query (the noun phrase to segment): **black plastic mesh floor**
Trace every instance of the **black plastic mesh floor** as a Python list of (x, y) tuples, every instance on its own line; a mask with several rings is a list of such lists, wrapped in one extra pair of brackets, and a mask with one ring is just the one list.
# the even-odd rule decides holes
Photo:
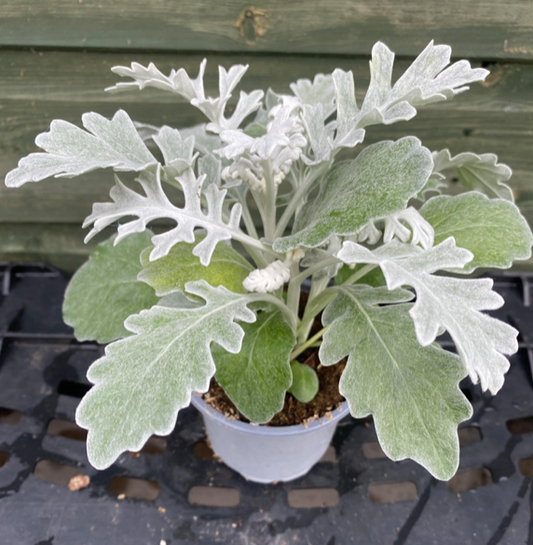
[[(85, 432), (73, 424), (75, 408), (88, 386), (84, 377), (87, 368), (102, 352), (100, 345), (76, 342), (61, 318), (61, 299), (67, 280), (61, 273), (45, 266), (5, 265), (0, 265), (3, 287), (0, 308), (0, 545), (176, 545), (223, 543), (241, 545), (341, 545), (354, 543), (366, 545), (533, 544), (533, 395), (530, 360), (533, 355), (533, 308), (529, 307), (529, 276), (496, 277), (496, 288), (508, 303), (494, 314), (521, 330), (521, 349), (514, 357), (504, 388), (495, 398), (482, 394), (478, 386), (464, 385), (476, 411), (472, 419), (461, 427), (461, 465), (458, 475), (448, 483), (438, 482), (411, 460), (397, 463), (385, 459), (377, 443), (371, 420), (342, 420), (326, 457), (306, 476), (288, 484), (260, 485), (248, 482), (214, 458), (205, 440), (201, 417), (193, 408), (181, 411), (175, 431), (166, 438), (152, 438), (142, 452), (125, 454), (109, 469), (100, 473), (89, 466), (85, 452)], [(89, 486), (73, 492), (67, 487), (77, 475), (90, 476)]]

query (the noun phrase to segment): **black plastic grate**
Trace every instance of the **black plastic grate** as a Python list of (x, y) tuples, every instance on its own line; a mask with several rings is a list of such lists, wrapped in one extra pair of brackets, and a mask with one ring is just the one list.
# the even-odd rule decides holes
[[(192, 408), (181, 411), (175, 431), (166, 438), (153, 437), (141, 452), (123, 454), (112, 467), (99, 473), (88, 464), (85, 452), (85, 433), (73, 423), (75, 408), (89, 385), (84, 376), (89, 365), (102, 354), (102, 347), (93, 343), (78, 343), (61, 319), (61, 302), (68, 277), (45, 265), (0, 264), (2, 293), (0, 299), (0, 545), (21, 545), (178, 545), (223, 543), (265, 545), (341, 545), (353, 543), (364, 545), (533, 544), (533, 395), (531, 365), (533, 358), (533, 309), (530, 305), (532, 274), (497, 276), (495, 286), (508, 303), (493, 314), (519, 328), (521, 350), (511, 358), (512, 365), (504, 387), (497, 397), (489, 397), (467, 382), (463, 388), (475, 407), (474, 417), (460, 428), (461, 464), (459, 473), (448, 483), (438, 482), (411, 460), (395, 463), (384, 457), (376, 438), (371, 419), (341, 421), (328, 454), (307, 476), (286, 484), (260, 485), (248, 482), (216, 460), (208, 446), (199, 414)], [(90, 476), (90, 485), (76, 492), (68, 490), (72, 477)]]

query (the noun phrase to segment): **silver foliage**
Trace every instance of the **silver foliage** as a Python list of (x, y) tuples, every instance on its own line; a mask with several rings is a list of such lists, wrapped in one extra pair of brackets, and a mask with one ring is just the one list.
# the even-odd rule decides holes
[(82, 116), (82, 121), (87, 132), (66, 121), (56, 120), (51, 123), (50, 131), (37, 136), (35, 143), (47, 153), (33, 153), (20, 160), (18, 168), (7, 174), (6, 181), (7, 187), (19, 187), (28, 182), (37, 182), (49, 177), (73, 177), (96, 169), (111, 167), (118, 171), (141, 171), (158, 162), (149, 151), (126, 112), (119, 110), (110, 121), (96, 113), (87, 113)]
[(452, 158), (449, 149), (445, 149), (438, 152), (433, 152), (434, 168), (434, 173), (438, 174), (447, 170), (454, 169), (459, 176), (460, 180), (468, 189), (481, 191), (492, 198), (500, 198), (514, 202), (514, 197), (511, 188), (505, 183), (511, 177), (512, 171), (506, 164), (497, 163), (498, 159), (496, 155), (488, 153), (479, 155), (469, 152), (463, 152)]
[(468, 61), (462, 60), (447, 67), (450, 62), (451, 48), (446, 45), (435, 45), (432, 40), (424, 50), (394, 85), (391, 84), (394, 55), (385, 44), (379, 42), (373, 47), (370, 65), (371, 75), (371, 82), (360, 111), (356, 127), (360, 128), (379, 123), (389, 124), (403, 120), (408, 120), (415, 116), (417, 106), (447, 99), (468, 89), (468, 83), (484, 80), (489, 72), (482, 68), (472, 69)]
[[(119, 225), (115, 244), (130, 234), (143, 231), (152, 220), (163, 218), (172, 219), (177, 223), (176, 227), (151, 238), (154, 248), (150, 256), (151, 262), (166, 255), (177, 242), (193, 243), (195, 239), (194, 232), (196, 228), (206, 229), (206, 237), (194, 249), (193, 254), (198, 256), (203, 265), (208, 265), (216, 244), (221, 241), (239, 237), (239, 225), (242, 209), (239, 202), (232, 207), (229, 219), (226, 223), (221, 215), (226, 191), (217, 188), (215, 184), (211, 184), (201, 193), (204, 176), (197, 178), (191, 169), (186, 170), (177, 180), (183, 189), (185, 204), (182, 209), (173, 205), (162, 190), (160, 177), (162, 169), (158, 168), (156, 172), (145, 172), (137, 179), (144, 191), (144, 196), (130, 189), (116, 177), (116, 184), (109, 193), (114, 203), (95, 203), (91, 215), (86, 218), (83, 227), (95, 224), (85, 240), (87, 241), (107, 226), (126, 216), (135, 216), (139, 218)], [(201, 199), (202, 194), (205, 198), (208, 210), (202, 210)]]
[(435, 271), (453, 268), (461, 268), (473, 258), (473, 253), (456, 246), (454, 238), (450, 237), (430, 250), (423, 250), (419, 247), (394, 241), (373, 251), (352, 242), (346, 242), (337, 257), (348, 264), (361, 263), (378, 264), (381, 268), (390, 290), (406, 285), (412, 286), (416, 290), (417, 300), (410, 313), (414, 323), (418, 340), (422, 346), (427, 346), (434, 342), (441, 327), (447, 330), (453, 338), (466, 370), (474, 382), (480, 381), (483, 388), (495, 394), (503, 385), (505, 372), (509, 369), (509, 361), (503, 356), (515, 353), (518, 348), (516, 337), (518, 332), (507, 324), (480, 312), (500, 308), (504, 302), (500, 295), (491, 290), (493, 279), (460, 279), (433, 275)]

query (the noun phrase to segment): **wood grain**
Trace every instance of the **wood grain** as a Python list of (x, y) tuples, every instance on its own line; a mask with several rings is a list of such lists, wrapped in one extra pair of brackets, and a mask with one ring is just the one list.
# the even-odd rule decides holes
[(506, 58), (533, 59), (533, 3), (523, 0), (466, 0), (428, 0), (410, 3), (387, 0), (372, 2), (365, 0), (339, 0), (332, 2), (317, 0), (263, 0), (260, 4), (231, 0), (220, 2), (193, 0), (114, 0), (110, 3), (99, 0), (2, 0), (0, 7), (0, 45), (17, 46), (117, 49), (168, 51), (264, 52), (357, 55), (367, 55), (376, 41), (383, 40), (399, 55), (416, 55), (431, 39), (452, 45), (455, 54), (472, 58)]

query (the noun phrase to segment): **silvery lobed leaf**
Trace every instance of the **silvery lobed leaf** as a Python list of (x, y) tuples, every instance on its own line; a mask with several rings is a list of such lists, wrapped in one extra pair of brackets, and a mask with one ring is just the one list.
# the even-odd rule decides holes
[(68, 285), (63, 305), (63, 317), (66, 324), (74, 328), (75, 336), (79, 341), (94, 340), (100, 343), (106, 343), (130, 335), (124, 326), (124, 321), (131, 315), (156, 305), (158, 300), (153, 288), (137, 280), (137, 276), (141, 269), (140, 254), (150, 243), (151, 231), (146, 231), (134, 235), (114, 246), (115, 236), (97, 246), (89, 259), (74, 275)]
[(533, 236), (527, 222), (521, 215), (519, 210), (512, 202), (502, 199), (490, 199), (479, 192), (468, 192), (454, 197), (442, 196), (432, 198), (420, 209), (420, 213), (434, 228), (435, 242), (440, 243), (452, 235), (458, 246), (472, 252), (474, 258), (461, 269), (453, 269), (457, 273), (469, 273), (478, 267), (493, 267), (502, 269), (509, 268), (515, 260), (523, 260), (531, 258), (531, 247), (533, 243)]
[(138, 273), (138, 280), (145, 282), (155, 289), (158, 296), (164, 296), (176, 291), (184, 292), (186, 283), (195, 280), (204, 280), (214, 287), (223, 286), (233, 293), (245, 293), (242, 283), (254, 268), (250, 263), (234, 249), (223, 243), (217, 244), (211, 257), (209, 265), (205, 266), (201, 264), (200, 260), (193, 252), (195, 245), (200, 243), (205, 239), (205, 235), (197, 235), (195, 244), (180, 242), (173, 246), (168, 255), (154, 261), (150, 261), (150, 257), (153, 247), (146, 247), (139, 258), (143, 268)]
[(244, 333), (236, 321), (255, 322), (255, 314), (246, 307), (247, 296), (234, 294), (222, 287), (213, 288), (204, 281), (188, 283), (186, 288), (189, 293), (205, 299), (206, 303), (203, 307), (185, 309), (157, 306), (128, 318), (125, 325), (134, 335), (109, 345), (104, 356), (90, 366), (87, 377), (95, 385), (82, 400), (76, 412), (76, 422), (88, 431), (87, 450), (90, 463), (99, 470), (109, 467), (121, 453), (128, 450), (139, 451), (151, 434), (166, 435), (173, 430), (179, 409), (189, 405), (192, 391), (205, 392), (215, 371), (210, 345), (215, 342), (229, 352), (236, 353), (240, 351)]
[(259, 313), (254, 323), (241, 325), (244, 335), (241, 350), (235, 355), (215, 345), (212, 350), (216, 371), (215, 378), (241, 413), (252, 422), (261, 424), (269, 422), (276, 413), (283, 409), (286, 391), (291, 386), (292, 376), (289, 360), (291, 352), (295, 344), (295, 338), (292, 330), (279, 311)]
[(455, 474), (459, 460), (458, 424), (471, 416), (472, 408), (460, 390), (459, 383), (465, 373), (459, 357), (432, 345), (423, 347), (419, 344), (408, 312), (412, 305), (402, 304), (379, 305), (409, 301), (414, 296), (410, 292), (400, 289), (388, 291), (386, 287), (374, 288), (363, 285), (338, 287), (338, 297), (326, 307), (323, 316), (323, 325), (330, 325), (324, 336), (319, 355), (322, 365), (332, 365), (349, 356), (339, 384), (339, 391), (347, 399), (351, 413), (356, 419), (373, 415), (377, 435), (384, 453), (395, 461), (410, 458), (421, 464), (437, 479), (447, 480)]
[(307, 165), (312, 165), (327, 161), (330, 159), (333, 146), (331, 140), (331, 135), (324, 123), (322, 111), (322, 104), (314, 106), (303, 105), (302, 120), (305, 127), (307, 136), (314, 156), (312, 160), (309, 160), (302, 155), (302, 159)]
[(389, 243), (393, 238), (397, 238), (403, 242), (409, 242), (415, 245), (420, 243), (424, 249), (430, 248), (434, 242), (434, 231), (432, 226), (417, 210), (412, 207), (408, 208), (391, 215), (385, 219), (385, 228), (383, 236), (383, 243)]
[(213, 132), (218, 133), (224, 130), (234, 130), (238, 128), (247, 117), (261, 107), (261, 103), (264, 93), (262, 90), (255, 90), (248, 94), (242, 90), (240, 93), (239, 100), (234, 112), (230, 118), (226, 118), (223, 114), (215, 121), (207, 125), (207, 129)]
[(461, 153), (452, 158), (448, 148), (437, 152), (433, 152), (434, 164), (434, 171), (439, 173), (453, 168), (459, 177), (461, 184), (471, 190), (477, 190), (488, 195), (490, 198), (501, 198), (514, 202), (514, 197), (511, 189), (505, 182), (511, 177), (512, 173), (511, 169), (505, 164), (497, 163), (498, 157), (493, 154), (485, 154), (479, 155), (469, 152)]
[(417, 300), (410, 312), (419, 342), (423, 347), (433, 343), (441, 327), (449, 332), (466, 369), (474, 383), (480, 381), (483, 389), (496, 393), (502, 386), (509, 363), (503, 354), (514, 354), (518, 347), (516, 337), (518, 332), (507, 324), (480, 312), (484, 310), (495, 310), (505, 303), (500, 296), (491, 290), (493, 279), (461, 279), (432, 275), (439, 270), (462, 268), (473, 259), (472, 253), (456, 246), (454, 238), (450, 237), (427, 251), (419, 247), (394, 241), (373, 251), (352, 242), (346, 242), (337, 256), (346, 263), (374, 263), (381, 267), (390, 290), (405, 285), (411, 286), (416, 290)]
[(7, 174), (6, 183), (7, 187), (19, 187), (27, 182), (37, 182), (49, 177), (73, 177), (96, 169), (111, 167), (119, 171), (141, 171), (152, 165), (157, 164), (157, 160), (149, 151), (128, 115), (120, 109), (110, 121), (96, 113), (87, 113), (82, 116), (83, 125), (89, 132), (85, 131), (66, 121), (54, 120), (51, 124), (50, 131), (37, 136), (35, 143), (47, 153), (33, 153), (22, 159), (17, 168)]
[(166, 76), (152, 63), (145, 67), (138, 63), (133, 62), (130, 68), (121, 66), (116, 66), (111, 69), (114, 73), (122, 77), (129, 77), (135, 81), (129, 82), (120, 82), (113, 86), (106, 89), (109, 92), (117, 92), (133, 88), (137, 88), (141, 90), (147, 87), (152, 87), (180, 94), (190, 101), (194, 98), (205, 99), (203, 83), (203, 79), (207, 60), (205, 58), (200, 65), (198, 77), (194, 80), (191, 80), (187, 73), (183, 68), (176, 71), (172, 68), (170, 75)]
[(176, 176), (180, 175), (193, 166), (198, 154), (194, 154), (194, 137), (190, 136), (183, 140), (178, 130), (164, 125), (157, 134), (153, 135), (153, 139), (162, 152), (164, 159), (166, 165), (172, 168)]
[(86, 237), (86, 241), (109, 225), (126, 216), (133, 216), (138, 218), (122, 224), (118, 227), (117, 243), (130, 234), (144, 231), (149, 223), (155, 219), (168, 218), (176, 221), (177, 226), (152, 238), (154, 248), (149, 257), (152, 261), (165, 256), (176, 243), (183, 242), (191, 243), (195, 241), (195, 228), (202, 228), (207, 231), (207, 235), (202, 242), (195, 247), (193, 253), (200, 258), (202, 264), (207, 265), (218, 242), (233, 238), (240, 239), (243, 234), (240, 230), (239, 225), (242, 209), (239, 202), (232, 207), (230, 217), (227, 223), (222, 218), (222, 209), (226, 190), (219, 190), (213, 183), (203, 191), (207, 204), (207, 212), (202, 211), (200, 193), (204, 178), (196, 178), (191, 168), (176, 178), (183, 190), (185, 204), (183, 208), (176, 207), (168, 200), (161, 187), (160, 168), (154, 173), (145, 171), (137, 180), (143, 188), (145, 195), (132, 191), (116, 177), (116, 184), (109, 193), (114, 203), (95, 203), (91, 215), (86, 218), (83, 227), (94, 223), (93, 228)]
[(337, 118), (336, 120), (337, 130), (334, 144), (336, 148), (341, 147), (353, 147), (364, 140), (365, 134), (365, 129), (356, 129), (359, 113), (359, 109), (356, 102), (354, 81), (352, 71), (346, 72), (340, 69), (336, 69), (333, 73), (332, 76), (335, 87), (336, 97)]
[(315, 106), (322, 105), (321, 113), (322, 117), (321, 121), (327, 119), (335, 110), (335, 89), (333, 83), (332, 75), (316, 74), (312, 82), (308, 79), (300, 79), (290, 85), (291, 89), (302, 105)]
[(398, 121), (409, 120), (417, 114), (415, 107), (449, 98), (468, 89), (467, 84), (485, 79), (489, 72), (482, 68), (472, 69), (468, 61), (462, 60), (446, 68), (450, 61), (451, 49), (448, 45), (434, 45), (432, 40), (424, 50), (392, 87), (391, 83), (394, 55), (385, 44), (379, 42), (374, 45), (370, 64), (371, 82), (360, 111), (357, 127), (361, 128), (378, 123), (390, 124)]
[(198, 158), (198, 174), (201, 175), (205, 174), (205, 179), (203, 183), (203, 189), (207, 188), (210, 184), (214, 184), (216, 187), (220, 187), (221, 183), (221, 179), (222, 165), (220, 160), (210, 153), (208, 153)]
[(300, 246), (313, 247), (321, 246), (331, 235), (345, 236), (352, 235), (370, 221), (386, 217), (405, 208), (410, 198), (416, 195), (425, 184), (432, 170), (433, 164), (430, 152), (414, 137), (405, 137), (395, 142), (385, 141), (369, 146), (360, 153), (354, 161), (339, 163), (325, 177), (317, 197), (302, 209), (296, 220), (292, 235), (277, 239), (273, 245), (275, 251), (284, 252)]
[(264, 95), (263, 91), (259, 90), (252, 91), (250, 94), (241, 91), (238, 103), (232, 116), (228, 119), (225, 118), (224, 113), (225, 108), (233, 90), (243, 77), (248, 68), (248, 65), (234, 65), (227, 72), (223, 67), (219, 66), (219, 97), (203, 99), (201, 98), (191, 100), (191, 104), (200, 109), (213, 123), (208, 124), (207, 129), (217, 133), (223, 130), (237, 129), (247, 116), (260, 108), (262, 99)]
[(241, 79), (248, 68), (248, 65), (234, 65), (227, 71), (219, 65), (219, 97), (213, 98), (205, 96), (203, 79), (207, 62), (205, 58), (200, 65), (199, 73), (196, 79), (192, 80), (183, 68), (176, 71), (172, 69), (169, 76), (165, 76), (152, 63), (146, 68), (138, 63), (132, 63), (131, 68), (118, 66), (112, 68), (112, 71), (122, 77), (131, 77), (134, 82), (120, 82), (116, 85), (105, 90), (112, 92), (127, 90), (136, 87), (142, 90), (146, 87), (154, 87), (176, 93), (184, 97), (194, 106), (204, 113), (211, 122), (207, 128), (217, 133), (224, 129), (236, 129), (248, 115), (259, 108), (264, 93), (258, 89), (249, 94), (241, 92), (238, 104), (232, 117), (227, 120), (224, 116), (224, 111), (232, 92)]

